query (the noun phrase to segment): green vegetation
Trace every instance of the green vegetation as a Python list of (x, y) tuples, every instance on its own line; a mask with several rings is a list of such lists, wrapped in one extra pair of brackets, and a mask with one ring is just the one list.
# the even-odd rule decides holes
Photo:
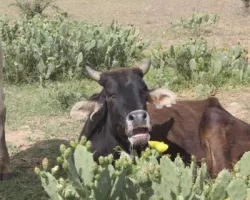
[[(145, 56), (144, 50), (148, 47), (150, 41), (145, 41), (139, 37), (139, 30), (130, 26), (126, 27), (120, 26), (114, 22), (109, 26), (105, 26), (100, 24), (90, 24), (84, 21), (75, 21), (61, 15), (57, 15), (52, 18), (45, 17), (40, 15), (35, 15), (32, 19), (24, 17), (16, 21), (10, 21), (3, 17), (0, 24), (5, 50), (5, 80), (9, 83), (27, 83), (40, 81), (43, 85), (46, 81), (62, 81), (76, 79), (83, 79), (85, 76), (85, 66), (89, 65), (101, 71), (120, 66), (127, 66), (144, 58)], [(172, 45), (167, 49), (161, 45), (152, 49), (147, 49), (151, 54), (153, 64), (153, 68), (147, 77), (149, 84), (155, 87), (169, 87), (175, 90), (192, 87), (194, 85), (198, 85), (197, 91), (201, 94), (208, 94), (216, 88), (220, 87), (226, 84), (234, 85), (247, 83), (249, 80), (249, 66), (247, 60), (247, 51), (239, 44), (229, 49), (210, 49), (207, 42), (204, 38), (197, 38), (188, 40), (180, 44)], [(63, 94), (58, 91), (58, 97), (66, 109), (72, 101), (81, 97), (81, 92), (74, 94), (71, 92)], [(211, 19), (205, 15), (201, 15), (201, 20), (188, 20), (200, 27), (202, 23), (211, 24)], [(216, 21), (216, 16), (212, 21)]]
[[(36, 118), (42, 117), (50, 121), (49, 118), (55, 117), (54, 118), (66, 115), (67, 116), (69, 115), (69, 111), (75, 102), (76, 102), (82, 98), (90, 96), (92, 93), (100, 91), (100, 87), (97, 83), (86, 79), (79, 81), (76, 80), (66, 81), (64, 83), (56, 82), (47, 83), (45, 87), (41, 87), (38, 83), (29, 84), (25, 84), (17, 86), (13, 85), (6, 85), (5, 88), (7, 112), (7, 123), (9, 127), (15, 129), (25, 124), (28, 125), (35, 126), (36, 122)], [(69, 124), (64, 126), (70, 126)]]
[(106, 27), (100, 24), (92, 24), (82, 21), (76, 21), (66, 18), (61, 15), (57, 15), (52, 18), (43, 17), (39, 14), (30, 19), (25, 17), (13, 22), (3, 18), (0, 25), (1, 29), (3, 44), (5, 51), (5, 77), (6, 81), (12, 83), (40, 81), (41, 83), (45, 80), (62, 80), (76, 78), (83, 78), (85, 71), (85, 64), (99, 68), (121, 66), (128, 65), (132, 60), (140, 58), (142, 51), (149, 45), (149, 41), (146, 43), (138, 39), (139, 33), (135, 27), (122, 27), (113, 21), (110, 26)]
[[(202, 163), (200, 168), (198, 167), (194, 157), (189, 167), (185, 167), (181, 157), (177, 157), (173, 163), (168, 156), (162, 156), (159, 161), (157, 159), (161, 154), (154, 149), (146, 149), (140, 158), (136, 157), (136, 164), (126, 157), (122, 157), (112, 165), (114, 161), (112, 155), (105, 157), (99, 157), (99, 165), (93, 161), (93, 154), (88, 151), (92, 144), (83, 137), (80, 143), (71, 140), (69, 148), (64, 145), (59, 146), (61, 154), (57, 159), (57, 165), (49, 169), (49, 161), (45, 158), (43, 161), (43, 169), (35, 168), (35, 172), (40, 176), (43, 186), (46, 192), (52, 200), (73, 199), (94, 199), (98, 200), (105, 199), (144, 199), (163, 199), (161, 200), (181, 199), (185, 200), (192, 199), (197, 199), (224, 200), (225, 198), (243, 200), (250, 197), (248, 191), (250, 187), (248, 179), (250, 175), (247, 164), (250, 157), (250, 152), (244, 154), (240, 161), (236, 164), (233, 173), (226, 170), (221, 171), (217, 178), (212, 183), (209, 179), (206, 164)], [(67, 172), (67, 175), (60, 173), (60, 168)]]
[(174, 24), (172, 24), (172, 30), (177, 31), (181, 30), (179, 29), (186, 30), (195, 36), (199, 36), (207, 32), (211, 31), (212, 26), (216, 24), (219, 20), (219, 16), (217, 15), (211, 15), (203, 13), (195, 12), (194, 12), (191, 17), (187, 18), (181, 18), (180, 22), (178, 22)]
[[(247, 59), (247, 51), (239, 44), (229, 49), (210, 49), (206, 40), (202, 38), (198, 39), (191, 39), (179, 45), (172, 45), (166, 50), (161, 46), (152, 50), (151, 59), (152, 57), (152, 65), (156, 68), (160, 68), (156, 72), (162, 75), (156, 80), (162, 84), (167, 79), (169, 87), (177, 89), (181, 87), (190, 87), (199, 84), (198, 87), (211, 89), (215, 87), (217, 88), (227, 84), (234, 85), (248, 83), (250, 75), (250, 66)], [(170, 77), (172, 78), (165, 78)]]
[(42, 15), (45, 9), (47, 9), (49, 7), (53, 7), (53, 5), (52, 3), (56, 0), (35, 0), (31, 1), (27, 0), (16, 0), (16, 2), (9, 5), (11, 6), (15, 6), (19, 8), (22, 14), (23, 15), (28, 18), (31, 18), (35, 16), (36, 15)]

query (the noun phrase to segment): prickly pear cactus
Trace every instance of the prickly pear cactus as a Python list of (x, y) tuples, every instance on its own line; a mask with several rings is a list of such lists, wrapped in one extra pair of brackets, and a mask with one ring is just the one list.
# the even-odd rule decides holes
[(242, 157), (239, 162), (236, 163), (234, 167), (234, 171), (236, 172), (237, 176), (244, 177), (250, 176), (250, 170), (249, 166), (250, 156), (250, 152), (246, 152)]
[(199, 168), (196, 162), (196, 158), (192, 157), (192, 163), (187, 167), (179, 156), (172, 162), (168, 156), (162, 156), (161, 151), (157, 151), (157, 147), (152, 149), (148, 148), (143, 152), (140, 158), (136, 156), (134, 162), (126, 156), (114, 161), (112, 155), (105, 157), (99, 157), (99, 165), (93, 161), (93, 154), (89, 151), (92, 144), (83, 137), (79, 142), (76, 141), (70, 142), (70, 148), (63, 145), (60, 146), (61, 155), (57, 159), (58, 164), (49, 170), (49, 161), (45, 158), (42, 163), (42, 169), (35, 168), (35, 172), (39, 175), (45, 191), (52, 200), (74, 199), (99, 200), (160, 200), (223, 200), (227, 199), (234, 200), (243, 200), (250, 199), (250, 179), (248, 167), (248, 162), (250, 158), (250, 153), (246, 153), (236, 165), (233, 172), (226, 170), (221, 171), (215, 180), (209, 179), (206, 163), (202, 162)]
[(247, 193), (247, 188), (245, 183), (244, 180), (240, 179), (236, 180), (232, 180), (228, 186), (226, 190), (228, 194), (229, 199), (245, 200)]
[(213, 200), (224, 200), (226, 196), (226, 189), (231, 180), (231, 174), (226, 170), (224, 170), (220, 172), (217, 178), (212, 186), (212, 188), (210, 194), (210, 199)]

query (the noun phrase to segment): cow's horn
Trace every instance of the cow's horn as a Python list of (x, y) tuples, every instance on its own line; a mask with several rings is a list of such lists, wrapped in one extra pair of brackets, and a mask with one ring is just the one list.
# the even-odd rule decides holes
[(89, 76), (95, 80), (95, 81), (99, 81), (100, 79), (100, 77), (101, 73), (97, 71), (94, 70), (88, 66), (86, 66), (86, 70)]
[(149, 69), (151, 64), (151, 60), (149, 59), (142, 65), (138, 67), (142, 70), (142, 71), (144, 75), (148, 72)]

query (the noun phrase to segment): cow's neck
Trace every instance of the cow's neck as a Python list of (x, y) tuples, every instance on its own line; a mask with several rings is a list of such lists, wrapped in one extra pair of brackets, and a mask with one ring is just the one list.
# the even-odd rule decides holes
[[(123, 133), (120, 132), (125, 130), (123, 130), (119, 129), (117, 124), (113, 124), (110, 116), (108, 113), (107, 119), (105, 125), (105, 130), (104, 132), (111, 138), (109, 139), (115, 140), (116, 146), (118, 146), (124, 151), (128, 153), (130, 153), (130, 144), (126, 135), (125, 132)], [(123, 135), (125, 136), (123, 137), (119, 137)]]
[(116, 158), (116, 159), (120, 157), (120, 152), (116, 152), (115, 149), (118, 146), (124, 151), (129, 154), (130, 154), (130, 147), (129, 143), (126, 138), (122, 139), (119, 137), (115, 137), (115, 135), (118, 135), (117, 131), (117, 126), (118, 125), (110, 123), (112, 122), (108, 112), (105, 112), (105, 113), (97, 123), (96, 122), (95, 120), (91, 121), (93, 120), (88, 119), (86, 123), (82, 132), (82, 135), (86, 135), (87, 139), (91, 141), (93, 146), (93, 151), (95, 152), (94, 156), (96, 159), (100, 156), (106, 156), (110, 154), (113, 154), (114, 158)]

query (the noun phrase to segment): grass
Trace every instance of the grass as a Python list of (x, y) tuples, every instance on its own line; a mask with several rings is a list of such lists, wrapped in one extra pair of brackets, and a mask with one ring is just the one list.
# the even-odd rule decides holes
[[(12, 157), (12, 162), (13, 176), (14, 176), (12, 180), (0, 183), (0, 188), (1, 200), (44, 200), (48, 198), (43, 189), (41, 185), (38, 176), (34, 172), (34, 167), (39, 166), (43, 158), (46, 157), (51, 161), (55, 160), (59, 152), (59, 145), (63, 143), (66, 144), (68, 143), (64, 140), (55, 139), (53, 140), (48, 140), (42, 141), (35, 143), (32, 147), (27, 149), (24, 151), (18, 153)], [(56, 163), (51, 163), (52, 166)]]
[(7, 116), (7, 123), (8, 127), (13, 128), (19, 127), (25, 124), (32, 124), (37, 123), (36, 117), (38, 117), (42, 120), (47, 117), (54, 117), (62, 115), (63, 116), (67, 114), (70, 109), (71, 104), (66, 110), (62, 105), (61, 95), (68, 93), (72, 93), (72, 99), (70, 103), (75, 103), (74, 94), (75, 93), (79, 92), (82, 97), (88, 96), (99, 89), (98, 85), (86, 79), (81, 81), (68, 81), (62, 84), (58, 82), (52, 83), (48, 83), (43, 87), (36, 83), (29, 85), (30, 84), (17, 86), (15, 85), (5, 85), (6, 103), (8, 113)]
[(72, 104), (67, 108), (63, 107), (58, 94), (73, 92), (72, 93), (81, 91), (82, 96), (88, 96), (94, 92), (98, 91), (99, 87), (96, 83), (89, 80), (83, 80), (81, 81), (70, 81), (63, 83), (49, 83), (42, 87), (38, 84), (24, 85), (17, 86), (5, 84), (6, 101), (7, 111), (7, 121), (6, 125), (7, 129), (6, 133), (8, 149), (11, 156), (11, 166), (14, 176), (12, 180), (4, 182), (0, 182), (0, 200), (23, 200), (27, 199), (32, 200), (48, 199), (43, 189), (37, 176), (33, 172), (35, 166), (40, 166), (42, 160), (45, 156), (51, 161), (55, 160), (59, 153), (59, 147), (61, 143), (66, 143), (71, 139), (77, 139), (82, 127), (82, 122), (70, 120), (69, 111), (74, 102), (75, 101), (71, 100)]

